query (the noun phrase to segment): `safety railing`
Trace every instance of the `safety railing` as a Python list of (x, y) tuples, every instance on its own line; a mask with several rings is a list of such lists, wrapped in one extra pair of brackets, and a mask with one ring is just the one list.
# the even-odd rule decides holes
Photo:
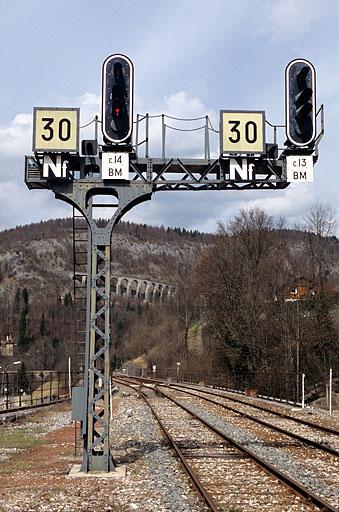
[(5, 372), (0, 370), (0, 412), (12, 409), (15, 409), (42, 404), (51, 403), (63, 399), (69, 398), (71, 391), (71, 385), (68, 372), (40, 371), (9, 371)]

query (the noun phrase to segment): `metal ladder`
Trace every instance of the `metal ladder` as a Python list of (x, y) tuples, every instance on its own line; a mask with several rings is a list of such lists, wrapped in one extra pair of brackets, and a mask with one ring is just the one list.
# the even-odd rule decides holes
[[(73, 275), (74, 319), (74, 352), (73, 375), (73, 386), (82, 386), (84, 382), (85, 356), (86, 340), (86, 312), (87, 290), (88, 256), (89, 258), (89, 229), (85, 218), (73, 207), (72, 231), (73, 235)], [(79, 424), (75, 421), (74, 443), (75, 451), (75, 456), (82, 448), (82, 440), (80, 434)]]

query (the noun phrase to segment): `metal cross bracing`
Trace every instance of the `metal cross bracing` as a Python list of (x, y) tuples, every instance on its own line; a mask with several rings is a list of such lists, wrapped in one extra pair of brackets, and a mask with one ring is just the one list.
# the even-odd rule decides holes
[(109, 357), (110, 339), (110, 321), (109, 316), (110, 294), (110, 245), (94, 245), (91, 257), (90, 311), (89, 355), (88, 384), (87, 437), (87, 456), (83, 463), (83, 470), (112, 470), (113, 460), (110, 454), (109, 437), (109, 420), (110, 416), (109, 403), (110, 361)]

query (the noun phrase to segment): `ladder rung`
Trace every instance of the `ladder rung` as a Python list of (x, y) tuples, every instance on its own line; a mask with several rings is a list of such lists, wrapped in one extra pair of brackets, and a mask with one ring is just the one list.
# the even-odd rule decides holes
[(114, 207), (118, 207), (119, 205), (118, 203), (110, 204), (100, 203), (96, 203), (98, 204), (92, 204), (92, 207), (102, 207), (106, 208), (109, 207), (107, 208)]

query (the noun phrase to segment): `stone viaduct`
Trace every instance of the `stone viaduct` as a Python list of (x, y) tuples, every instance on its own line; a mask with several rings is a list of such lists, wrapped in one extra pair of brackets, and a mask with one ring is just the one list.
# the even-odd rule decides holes
[[(122, 298), (134, 298), (142, 302), (149, 303), (163, 304), (174, 294), (175, 286), (166, 283), (134, 277), (111, 275), (111, 291), (113, 298), (117, 299)], [(75, 280), (83, 286), (86, 285), (86, 275), (82, 274), (75, 274)]]
[(141, 279), (141, 278), (122, 276), (112, 276), (111, 288), (113, 293), (113, 297), (122, 297), (135, 298), (147, 303), (153, 303), (164, 304), (169, 297), (173, 294), (175, 287), (166, 283)]

